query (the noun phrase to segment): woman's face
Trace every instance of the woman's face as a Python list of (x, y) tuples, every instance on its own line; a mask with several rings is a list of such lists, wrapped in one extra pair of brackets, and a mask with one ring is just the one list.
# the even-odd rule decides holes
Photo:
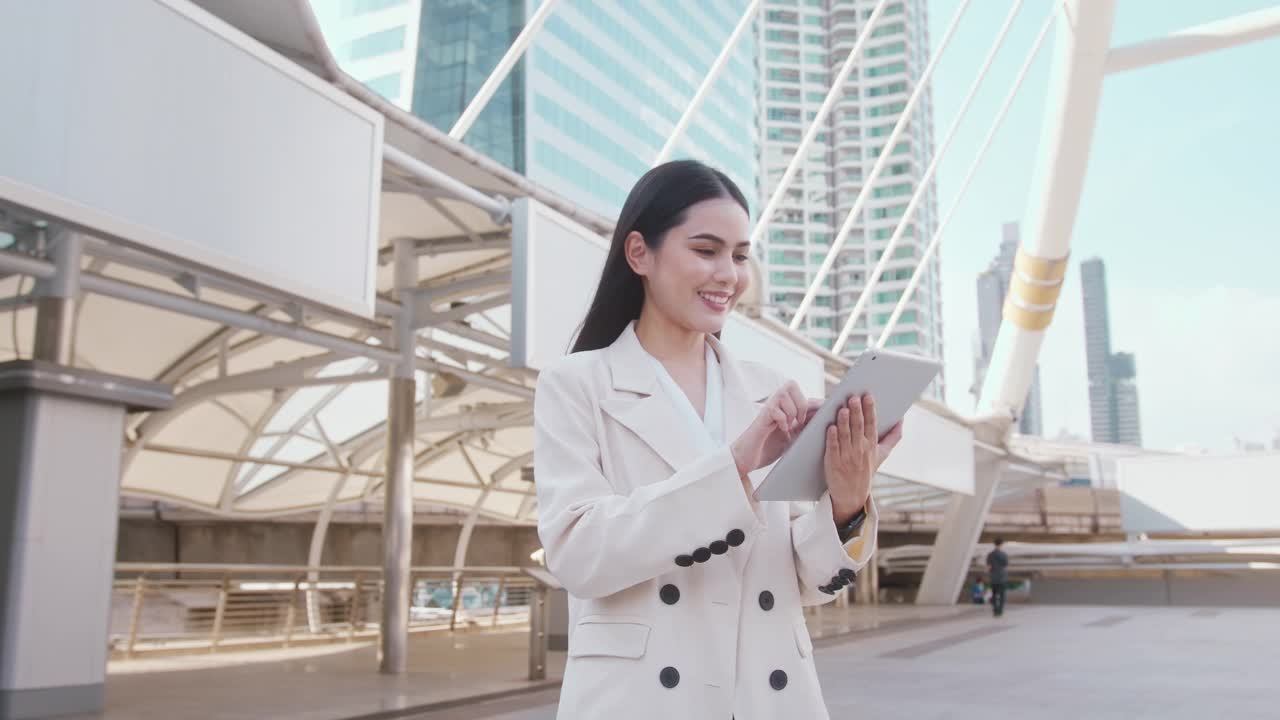
[(689, 207), (684, 223), (670, 229), (657, 250), (646, 247), (639, 233), (632, 233), (627, 239), (627, 256), (634, 270), (642, 276), (646, 292), (645, 304), (679, 326), (704, 333), (716, 333), (722, 329), (730, 312), (749, 285), (749, 222), (747, 213), (733, 200), (725, 198), (702, 201)]

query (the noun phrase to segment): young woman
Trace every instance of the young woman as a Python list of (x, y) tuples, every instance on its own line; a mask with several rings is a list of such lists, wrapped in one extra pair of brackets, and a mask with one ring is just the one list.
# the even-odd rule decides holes
[(849, 584), (874, 553), (877, 517), (869, 492), (872, 476), (901, 436), (900, 425), (878, 441), (872, 399), (853, 397), (827, 432), (825, 471), (828, 490), (816, 504), (760, 502), (753, 498), (755, 470), (774, 463), (820, 403), (806, 399), (796, 385), (763, 366), (736, 360), (717, 337), (748, 284), (749, 214), (742, 192), (722, 173), (694, 161), (675, 161), (653, 168), (638, 181), (621, 210), (597, 291), (571, 354), (540, 372), (535, 398), (535, 470), (540, 534), (549, 568), (569, 592), (570, 635), (559, 720), (667, 720), (827, 718), (801, 607), (830, 601)]

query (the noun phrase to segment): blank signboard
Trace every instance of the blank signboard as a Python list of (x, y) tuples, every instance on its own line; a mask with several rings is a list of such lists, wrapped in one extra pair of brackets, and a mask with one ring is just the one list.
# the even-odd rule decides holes
[(368, 316), (374, 308), (378, 206), (381, 180), (382, 117), (200, 8), (178, 0), (0, 2), (0, 86), (5, 90), (4, 111), (0, 113), (0, 199), (66, 222), (91, 234), (138, 245), (310, 301)]

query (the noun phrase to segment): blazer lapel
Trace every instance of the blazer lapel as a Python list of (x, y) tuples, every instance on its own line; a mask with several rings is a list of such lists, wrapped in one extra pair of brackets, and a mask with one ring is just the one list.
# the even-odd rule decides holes
[(628, 326), (614, 343), (606, 350), (614, 393), (601, 401), (601, 408), (620, 423), (629, 429), (651, 448), (674, 470), (683, 467), (697, 459), (699, 451), (694, 439), (685, 429), (678, 409), (661, 389), (652, 360), (638, 341), (633, 324)]

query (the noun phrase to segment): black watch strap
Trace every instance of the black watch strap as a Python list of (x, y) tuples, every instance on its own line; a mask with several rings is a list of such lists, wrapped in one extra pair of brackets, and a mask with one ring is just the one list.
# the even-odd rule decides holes
[(846, 543), (851, 539), (858, 534), (867, 517), (866, 507), (865, 506), (852, 516), (850, 520), (842, 525), (838, 525), (837, 528), (839, 539), (842, 544)]

